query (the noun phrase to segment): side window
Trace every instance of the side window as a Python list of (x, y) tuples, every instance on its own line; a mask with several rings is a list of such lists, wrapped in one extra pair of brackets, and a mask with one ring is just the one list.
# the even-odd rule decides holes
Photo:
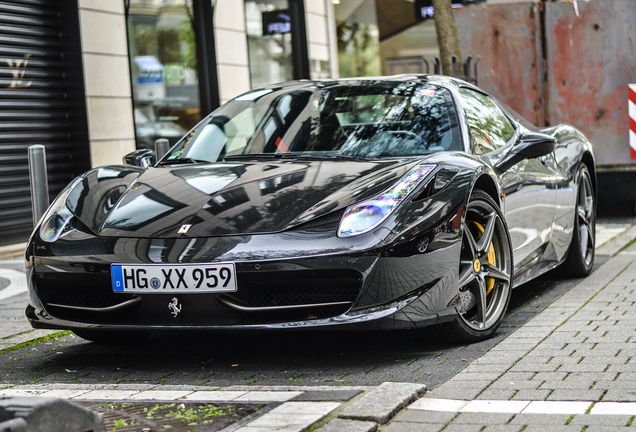
[(467, 116), (471, 134), (475, 144), (475, 154), (486, 154), (503, 146), (514, 136), (515, 130), (512, 124), (499, 107), (487, 96), (481, 93), (465, 88), (461, 88), (460, 91)]

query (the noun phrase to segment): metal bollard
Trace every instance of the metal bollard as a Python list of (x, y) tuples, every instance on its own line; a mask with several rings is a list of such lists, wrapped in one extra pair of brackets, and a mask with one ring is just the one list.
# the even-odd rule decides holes
[(44, 145), (33, 145), (28, 148), (28, 162), (30, 181), (32, 208), (33, 224), (34, 228), (46, 211), (49, 205), (49, 193), (47, 173), (46, 162), (46, 154)]
[(161, 138), (163, 139), (157, 139), (155, 142), (155, 150), (156, 160), (158, 161), (169, 151), (170, 147), (169, 141), (166, 139)]

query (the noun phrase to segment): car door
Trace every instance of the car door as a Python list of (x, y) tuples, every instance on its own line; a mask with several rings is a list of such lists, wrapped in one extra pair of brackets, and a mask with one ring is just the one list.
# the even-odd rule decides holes
[[(556, 202), (554, 155), (550, 154), (541, 158), (527, 159), (518, 163), (501, 175), (504, 190), (503, 210), (511, 237), (516, 277), (520, 276), (538, 260), (550, 241)], [(469, 88), (462, 88), (460, 92), (463, 102), (475, 154), (482, 155), (493, 166), (519, 138), (520, 133), (518, 124), (512, 121), (495, 101), (487, 95)]]

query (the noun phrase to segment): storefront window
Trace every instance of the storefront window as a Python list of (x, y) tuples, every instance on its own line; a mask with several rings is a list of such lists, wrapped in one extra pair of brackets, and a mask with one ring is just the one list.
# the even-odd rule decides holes
[(293, 80), (292, 46), (291, 41), (291, 23), (288, 0), (245, 0), (245, 6), (246, 28), (247, 32), (251, 85), (254, 88), (272, 83)]
[(365, 0), (361, 2), (348, 2), (342, 1), (334, 6), (334, 10), (336, 18), (336, 26), (340, 75), (342, 77), (375, 76), (381, 75), (379, 40), (375, 0)]
[(193, 25), (193, 15), (192, 0), (131, 0), (127, 17), (129, 48), (131, 63), (136, 139), (138, 148), (154, 148), (154, 140), (165, 137), (173, 144), (201, 119), (201, 115), (195, 40)]

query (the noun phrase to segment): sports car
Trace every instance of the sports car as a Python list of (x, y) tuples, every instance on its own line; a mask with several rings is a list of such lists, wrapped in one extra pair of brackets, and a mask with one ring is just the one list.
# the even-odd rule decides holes
[(34, 229), (25, 254), (30, 299), (25, 313), (34, 328), (69, 329), (88, 340), (104, 341), (167, 331), (298, 329), (405, 329), (429, 326), (430, 334), (452, 341), (480, 341), (494, 334), (503, 320), (513, 289), (560, 265), (564, 274), (583, 276), (590, 272), (594, 261), (596, 180), (592, 145), (579, 130), (566, 124), (539, 129), (474, 85), (449, 77), (430, 75), (403, 75), (390, 77), (290, 82), (267, 86), (236, 97), (205, 118), (156, 161), (151, 150), (139, 150), (124, 157), (124, 164), (98, 167), (76, 178), (62, 191)]

